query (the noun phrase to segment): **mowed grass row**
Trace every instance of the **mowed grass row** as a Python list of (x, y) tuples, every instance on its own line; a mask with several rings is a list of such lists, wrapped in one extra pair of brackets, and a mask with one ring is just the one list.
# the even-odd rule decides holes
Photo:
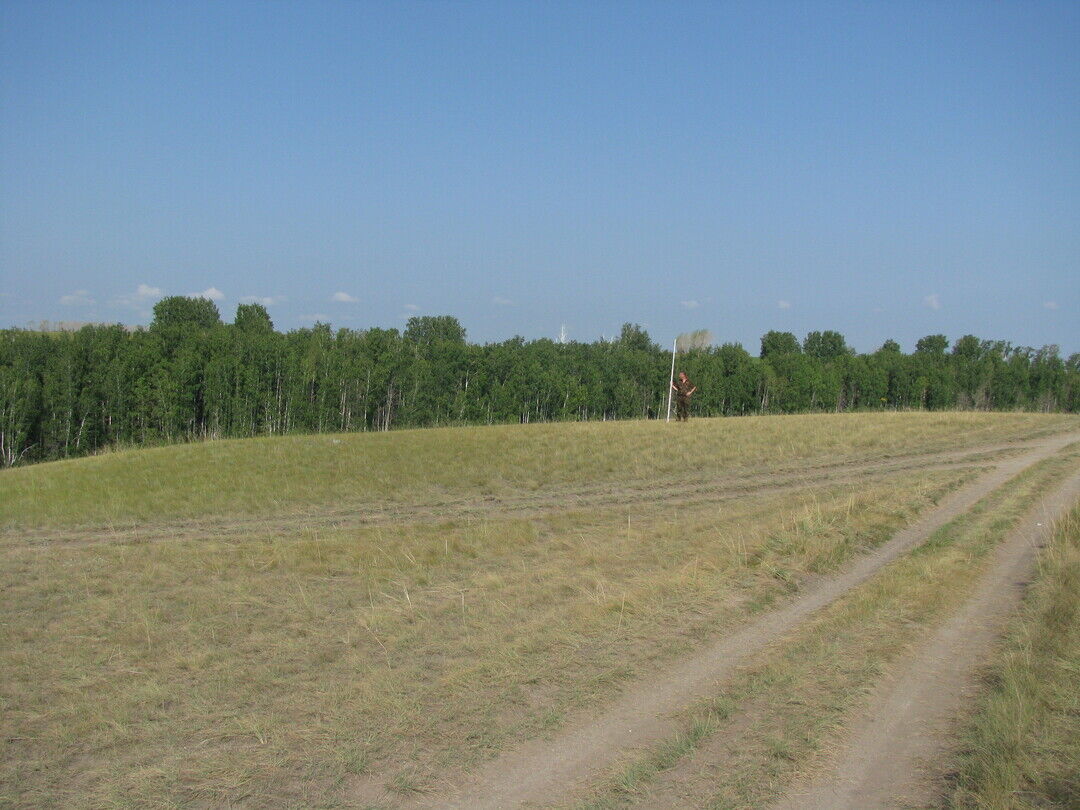
[(511, 742), (558, 726), (568, 711), (609, 699), (626, 679), (658, 665), (793, 591), (807, 575), (826, 573), (860, 550), (876, 545), (974, 472), (951, 470), (900, 474), (886, 481), (674, 509), (658, 502), (631, 514), (611, 511), (552, 515), (544, 519), (365, 528), (284, 539), (257, 538), (10, 549), (3, 552), (2, 640), (4, 678), (0, 686), (5, 718), (0, 803), (19, 807), (354, 806), (387, 788), (400, 794), (428, 788), (443, 771), (472, 765)]
[(1051, 544), (1040, 552), (1037, 577), (1019, 616), (1013, 622), (1002, 649), (987, 671), (984, 692), (973, 721), (964, 734), (945, 807), (954, 810), (1062, 808), (1080, 808), (1080, 504), (1067, 517), (1057, 523)]
[[(977, 584), (993, 549), (1039, 497), (1077, 469), (1080, 452), (1074, 447), (1032, 468), (979, 502), (973, 509), (935, 532), (929, 540), (806, 622), (781, 644), (750, 661), (729, 685), (685, 712), (682, 730), (649, 751), (622, 764), (577, 810), (610, 810), (638, 805), (741, 809), (767, 807), (784, 794), (798, 774), (813, 774), (842, 742), (846, 721), (865, 705), (872, 688), (911, 645), (958, 608)], [(1047, 765), (1041, 787), (1060, 799), (1069, 785), (1075, 790), (1077, 742), (1065, 736), (1076, 729), (1076, 670), (1055, 655), (1070, 648), (1075, 665), (1077, 648), (1076, 599), (1078, 554), (1075, 546), (1054, 555), (1046, 562), (1057, 582), (1036, 598), (1037, 621), (1053, 613), (1052, 627), (1019, 631), (1010, 660), (1011, 667), (1029, 667), (1027, 639), (1033, 631), (1047, 646), (1036, 668), (1002, 681), (1002, 688), (1019, 682), (1019, 692), (1000, 689), (970, 739), (955, 806), (986, 808), (1075, 806), (1068, 804), (1024, 804), (1008, 792), (1039, 771), (1032, 765)], [(1054, 733), (1046, 741), (1036, 736), (1045, 729)], [(1045, 684), (1034, 683), (1040, 675), (1051, 676)]]
[(447, 497), (498, 497), (510, 494), (626, 482), (667, 481), (711, 474), (805, 468), (809, 465), (941, 451), (989, 443), (1011, 441), (1080, 427), (1080, 418), (1070, 415), (971, 413), (887, 413), (827, 414), (694, 420), (684, 426), (644, 421), (408, 430), (386, 433), (298, 436), (221, 441), (115, 453), (0, 471), (0, 527), (101, 526), (205, 517), (269, 515), (354, 504), (436, 503)]

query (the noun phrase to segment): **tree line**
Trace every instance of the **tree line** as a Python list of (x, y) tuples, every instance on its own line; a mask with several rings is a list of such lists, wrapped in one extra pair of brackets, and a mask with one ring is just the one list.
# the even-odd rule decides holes
[[(150, 327), (130, 330), (118, 325), (88, 326), (71, 333), (0, 329), (0, 466), (64, 458), (119, 446), (148, 445), (200, 439), (319, 432), (370, 431), (404, 427), (546, 421), (663, 418), (666, 409), (670, 355), (638, 325), (626, 324), (617, 338), (589, 343), (514, 339), (481, 345), (469, 343), (459, 320), (449, 316), (412, 317), (404, 329), (332, 330), (327, 323), (283, 333), (276, 331), (266, 310), (258, 304), (239, 305), (233, 324), (224, 324), (213, 301), (175, 296), (158, 301)], [(871, 354), (856, 354), (837, 331), (810, 332), (801, 342), (792, 333), (771, 331), (763, 336), (757, 357), (736, 343), (696, 348), (680, 356), (679, 365), (699, 387), (693, 412), (700, 416), (884, 409), (1080, 410), (1080, 353), (1063, 360), (1056, 345), (1035, 349), (965, 335), (951, 345), (944, 335), (925, 336), (908, 355), (891, 339)]]

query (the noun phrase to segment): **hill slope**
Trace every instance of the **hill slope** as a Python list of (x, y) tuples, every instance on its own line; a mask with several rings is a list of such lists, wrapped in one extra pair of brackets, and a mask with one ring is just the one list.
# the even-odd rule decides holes
[(658, 670), (861, 556), (989, 466), (1017, 456), (1020, 440), (1077, 429), (1076, 418), (1019, 414), (867, 414), (706, 420), (684, 425), (625, 423), (425, 431), (226, 442), (118, 454), (0, 472), (1, 556), (5, 586), (0, 604), (5, 723), (0, 800), (13, 806), (196, 805), (272, 806), (398, 803), (509, 746), (561, 726), (573, 713), (606, 704), (631, 680)]
[(681, 480), (715, 472), (798, 470), (822, 460), (836, 463), (933, 452), (1031, 438), (1080, 423), (1080, 416), (1062, 415), (973, 413), (890, 413), (828, 414), (694, 420), (686, 425), (645, 422), (580, 423), (438, 429), (230, 440), (129, 451), (0, 471), (0, 526), (120, 525), (183, 518), (234, 515), (264, 516), (283, 511), (348, 504), (414, 504), (461, 496), (502, 498), (522, 493), (637, 482)]

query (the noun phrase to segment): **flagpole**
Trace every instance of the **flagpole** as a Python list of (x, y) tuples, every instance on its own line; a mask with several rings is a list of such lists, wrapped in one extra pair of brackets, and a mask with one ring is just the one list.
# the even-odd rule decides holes
[(673, 344), (671, 370), (669, 378), (669, 382), (667, 408), (667, 413), (666, 422), (670, 423), (670, 418), (674, 373), (675, 362), (677, 342), (678, 338), (676, 338)]

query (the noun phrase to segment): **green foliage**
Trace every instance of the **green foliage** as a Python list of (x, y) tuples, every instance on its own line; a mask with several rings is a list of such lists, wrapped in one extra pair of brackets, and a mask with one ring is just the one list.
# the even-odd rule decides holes
[(638, 324), (632, 323), (623, 323), (618, 343), (626, 349), (644, 351), (656, 351), (657, 347), (651, 340), (646, 330)]
[[(481, 346), (467, 343), (463, 326), (452, 316), (411, 318), (403, 334), (394, 329), (333, 330), (324, 324), (283, 334), (275, 331), (266, 310), (257, 304), (239, 306), (234, 325), (222, 325), (212, 301), (174, 297), (159, 303), (151, 330), (90, 326), (72, 334), (0, 330), (0, 466), (83, 455), (113, 446), (144, 445), (199, 439), (332, 431), (342, 432), (439, 425), (664, 417), (666, 407), (671, 347), (658, 347), (640, 325), (626, 324), (617, 340), (566, 344), (519, 338)], [(700, 345), (680, 356), (679, 365), (698, 386), (693, 412), (698, 416), (872, 409), (957, 408), (1077, 412), (1080, 408), (1080, 356), (1062, 360), (1056, 345), (1034, 349), (964, 336), (948, 354), (945, 336), (924, 337), (914, 354), (904, 355), (892, 340), (872, 355), (854, 355), (837, 332), (811, 332), (804, 353), (793, 334), (773, 331), (761, 337), (763, 359), (751, 356), (740, 344)]]
[(916, 345), (916, 352), (920, 354), (935, 355), (943, 355), (948, 345), (948, 340), (946, 336), (938, 334), (939, 335), (931, 335), (921, 338)]
[(153, 309), (154, 317), (151, 327), (152, 331), (170, 327), (179, 326), (209, 329), (221, 323), (220, 314), (216, 305), (212, 300), (198, 297), (170, 296), (157, 301)]
[(952, 350), (953, 357), (962, 358), (970, 362), (979, 360), (982, 355), (989, 344), (985, 344), (973, 335), (965, 335), (956, 341)]
[(240, 330), (251, 333), (269, 333), (273, 331), (273, 324), (268, 312), (262, 305), (255, 303), (250, 304), (242, 304), (238, 306), (234, 322), (235, 327)]
[(814, 331), (807, 334), (803, 344), (803, 352), (809, 356), (821, 360), (829, 361), (852, 353), (848, 347), (844, 337), (838, 332), (827, 330), (823, 332)]
[(789, 332), (770, 331), (761, 337), (760, 357), (764, 359), (787, 354), (796, 354), (801, 352), (799, 343), (795, 335)]
[(461, 344), (465, 343), (466, 331), (457, 319), (451, 316), (416, 316), (410, 318), (407, 323), (405, 333), (405, 338), (419, 344), (429, 344), (444, 341)]

